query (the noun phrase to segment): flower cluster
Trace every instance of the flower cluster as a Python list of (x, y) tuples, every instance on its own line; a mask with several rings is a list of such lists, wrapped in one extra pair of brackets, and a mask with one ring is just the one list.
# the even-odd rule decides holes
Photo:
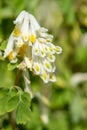
[(8, 42), (7, 46), (5, 50), (4, 57), (8, 57), (11, 63), (16, 63), (19, 58), (20, 58), (23, 60), (18, 66), (19, 69), (23, 69), (27, 68), (35, 74), (40, 76), (45, 83), (49, 82), (50, 81), (54, 82), (56, 79), (54, 74), (55, 70), (55, 64), (54, 66), (55, 59), (55, 55), (53, 54), (60, 54), (62, 51), (61, 47), (53, 45), (52, 43), (53, 37), (52, 35), (48, 34), (48, 30), (46, 28), (40, 27), (40, 26), (33, 15), (30, 14), (25, 11), (22, 11), (14, 22), (15, 26), (15, 27), (8, 41)]

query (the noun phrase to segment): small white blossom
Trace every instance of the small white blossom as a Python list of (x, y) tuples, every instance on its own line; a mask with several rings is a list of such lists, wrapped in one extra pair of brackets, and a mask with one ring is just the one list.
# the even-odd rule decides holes
[[(34, 16), (30, 14), (25, 11), (22, 11), (14, 22), (15, 26), (15, 27), (8, 41), (8, 42), (7, 46), (5, 50), (4, 57), (8, 57), (11, 63), (17, 62), (17, 59), (21, 57), (22, 61), (18, 66), (19, 69), (22, 69), (27, 68), (34, 73), (36, 74), (34, 75), (39, 75), (45, 83), (48, 83), (49, 81), (54, 82), (56, 81), (56, 78), (54, 74), (56, 68), (54, 64), (55, 60), (56, 59), (55, 54), (59, 54), (62, 52), (62, 48), (58, 46), (56, 46), (52, 43), (53, 37), (52, 35), (48, 34), (48, 30), (46, 28), (40, 27), (40, 26)], [(22, 66), (23, 64), (23, 68)]]

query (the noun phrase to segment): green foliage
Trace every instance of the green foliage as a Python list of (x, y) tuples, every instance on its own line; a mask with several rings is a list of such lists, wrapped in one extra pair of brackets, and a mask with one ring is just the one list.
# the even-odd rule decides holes
[[(42, 1), (38, 0), (1, 0), (0, 3), (0, 130), (12, 130), (13, 126), (12, 125), (12, 121), (15, 126), (17, 130), (76, 130), (87, 130), (87, 0), (46, 0)], [(18, 62), (17, 64), (9, 63), (9, 60), (3, 58), (4, 51), (6, 47), (10, 33), (12, 32), (14, 26), (13, 21), (22, 10), (25, 10), (35, 15), (36, 19), (39, 21), (40, 25), (49, 29), (49, 33), (54, 35), (54, 44), (63, 47), (63, 53), (59, 56), (57, 56), (55, 64), (56, 64), (56, 74), (57, 80), (55, 83), (43, 84), (39, 77), (36, 76), (29, 72), (30, 76), (31, 85), (30, 87), (34, 93), (33, 98), (30, 97), (31, 93), (26, 93), (30, 91), (24, 86), (29, 86), (29, 80), (24, 74), (24, 78), (21, 72), (18, 76), (17, 68)], [(48, 118), (48, 122), (40, 116), (45, 114)], [(14, 114), (13, 118), (11, 117), (13, 112)], [(39, 92), (40, 96), (37, 96)], [(76, 77), (74, 76), (79, 75)]]
[(17, 107), (16, 114), (16, 120), (17, 124), (25, 124), (27, 120), (28, 121), (30, 118), (30, 110), (27, 105), (27, 104), (24, 103), (24, 101), (20, 101), (20, 102)]
[(15, 96), (11, 96), (13, 97), (9, 99), (6, 106), (7, 106), (7, 112), (10, 112), (17, 108), (19, 100), (19, 95), (16, 94)]
[(17, 88), (17, 91), (16, 88), (5, 89), (1, 88), (0, 91), (0, 115), (2, 115), (8, 112), (10, 112), (14, 110), (15, 110), (16, 116), (16, 120), (17, 124), (25, 124), (30, 118), (30, 112), (31, 114), (30, 105), (30, 96), (27, 92), (23, 92), (23, 91)]
[(14, 89), (9, 89), (11, 90), (5, 89), (5, 90), (1, 88), (0, 90), (3, 95), (1, 96), (0, 97), (0, 115), (2, 115), (6, 113), (7, 111), (7, 104), (10, 98), (11, 98), (15, 95), (16, 91), (15, 93)]

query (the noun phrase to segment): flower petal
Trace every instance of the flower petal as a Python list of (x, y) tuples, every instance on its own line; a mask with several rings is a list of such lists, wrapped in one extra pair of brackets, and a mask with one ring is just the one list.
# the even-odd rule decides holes
[(49, 54), (48, 53), (47, 58), (50, 62), (54, 62), (56, 58), (55, 57), (54, 55)]
[(54, 82), (56, 81), (56, 76), (53, 74), (51, 74), (49, 78), (49, 81)]
[(35, 62), (33, 65), (33, 68), (35, 72), (35, 74), (39, 75), (41, 71), (41, 68), (39, 63)]
[(44, 61), (43, 62), (44, 67), (47, 72), (51, 72), (52, 71), (52, 67), (50, 62), (46, 60)]
[(41, 76), (40, 76), (45, 83), (48, 83), (49, 81), (49, 76), (44, 70), (42, 74), (41, 72)]
[(12, 50), (13, 52), (13, 48), (14, 44), (13, 45), (14, 41), (14, 38), (12, 34), (11, 35), (8, 41), (7, 46), (5, 50), (4, 57), (7, 57)]
[(63, 53), (62, 52), (62, 48), (58, 46), (54, 46), (56, 47), (54, 48), (57, 54)]

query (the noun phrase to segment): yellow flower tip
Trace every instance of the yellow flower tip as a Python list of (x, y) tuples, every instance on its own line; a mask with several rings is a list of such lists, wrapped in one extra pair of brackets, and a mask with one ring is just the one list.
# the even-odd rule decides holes
[(36, 36), (33, 34), (32, 33), (29, 37), (29, 40), (33, 43), (35, 43), (36, 39)]
[(48, 79), (47, 78), (47, 75), (48, 74), (44, 73), (41, 75), (44, 80)]
[(53, 57), (52, 55), (48, 55), (49, 59), (51, 59), (52, 61)]
[(20, 29), (15, 26), (13, 33), (14, 36), (17, 37), (20, 35)]
[(49, 69), (51, 68), (51, 65), (49, 63), (45, 63), (46, 68)]
[(50, 81), (52, 82), (56, 82), (56, 78), (55, 75), (51, 74), (49, 78)]
[(56, 47), (55, 50), (58, 52), (60, 52), (60, 48)]
[(62, 52), (62, 48), (58, 46), (57, 46), (54, 48), (57, 54), (60, 54)]
[(42, 51), (41, 49), (41, 55), (44, 55), (45, 54), (43, 49)]
[(51, 74), (50, 77), (51, 80), (55, 78), (55, 76)]
[(37, 65), (36, 64), (35, 68), (38, 73), (40, 71), (40, 67)]
[(56, 53), (55, 52), (54, 48), (50, 47), (48, 48), (49, 50), (48, 51), (52, 54)]
[(35, 50), (35, 53), (39, 53), (37, 52), (39, 51), (37, 47)]
[(10, 60), (13, 60), (14, 56), (13, 55), (13, 51), (11, 51), (8, 56), (9, 61)]
[(51, 40), (50, 39), (46, 39), (47, 42), (51, 42)]

